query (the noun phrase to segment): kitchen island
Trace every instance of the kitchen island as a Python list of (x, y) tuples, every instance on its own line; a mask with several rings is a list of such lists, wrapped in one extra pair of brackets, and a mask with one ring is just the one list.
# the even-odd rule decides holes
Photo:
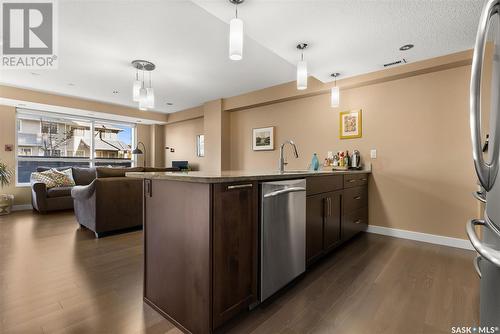
[(305, 179), (307, 188), (305, 260), (310, 265), (367, 226), (367, 186), (369, 169), (357, 171), (331, 171), (309, 172), (305, 171), (273, 172), (254, 172), (228, 171), (217, 173), (195, 172), (177, 172), (127, 173), (127, 177), (144, 178), (144, 300), (183, 331), (190, 333), (212, 333), (236, 315), (259, 303), (259, 207), (259, 186), (262, 182), (284, 180)]

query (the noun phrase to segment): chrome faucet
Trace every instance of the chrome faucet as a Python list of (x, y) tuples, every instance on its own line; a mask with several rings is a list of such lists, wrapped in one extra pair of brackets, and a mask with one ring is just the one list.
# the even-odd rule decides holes
[(293, 151), (295, 158), (299, 158), (298, 153), (295, 143), (291, 140), (286, 140), (282, 145), (281, 143), (280, 150), (279, 169), (280, 173), (284, 173), (284, 168), (287, 163), (285, 162), (284, 155), (284, 147), (287, 143), (291, 145), (293, 149)]

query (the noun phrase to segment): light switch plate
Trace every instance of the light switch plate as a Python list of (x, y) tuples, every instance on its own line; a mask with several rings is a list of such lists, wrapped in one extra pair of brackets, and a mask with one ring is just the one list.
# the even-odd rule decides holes
[(371, 149), (370, 151), (370, 155), (371, 159), (376, 159), (377, 157), (377, 150), (375, 149)]

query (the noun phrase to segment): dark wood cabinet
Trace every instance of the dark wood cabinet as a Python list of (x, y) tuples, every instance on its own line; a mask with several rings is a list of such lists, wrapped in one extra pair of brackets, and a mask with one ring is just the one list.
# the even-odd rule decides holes
[(306, 203), (306, 260), (307, 264), (311, 264), (320, 257), (327, 251), (334, 247), (340, 240), (341, 201), (342, 195), (342, 190), (309, 196), (307, 196)]
[(364, 208), (358, 209), (352, 212), (347, 214), (342, 217), (342, 240), (347, 240), (351, 238), (360, 232), (367, 228), (368, 220), (368, 208)]
[[(196, 182), (163, 179), (145, 180), (144, 242), (144, 301), (185, 332), (196, 334), (215, 332), (236, 315), (258, 301), (259, 267), (259, 183), (255, 177), (250, 181), (224, 183), (200, 181)], [(307, 178), (306, 217), (306, 257), (308, 266), (365, 228), (368, 220), (368, 206), (366, 174), (355, 175), (316, 175)]]
[(342, 191), (337, 191), (335, 192), (331, 192), (326, 194), (325, 201), (325, 207), (324, 230), (324, 247), (325, 251), (327, 251), (334, 247), (340, 240), (341, 236), (341, 205)]
[(308, 264), (313, 262), (323, 254), (323, 234), (324, 216), (325, 198), (323, 194), (318, 195), (308, 196), (306, 200), (306, 258)]
[(218, 327), (257, 300), (257, 262), (258, 256), (257, 252), (258, 200), (258, 182), (245, 182), (236, 184), (215, 184), (213, 190), (213, 280), (213, 329)]
[(366, 229), (368, 221), (368, 201), (367, 174), (354, 173), (342, 175), (311, 177), (307, 179), (306, 233), (306, 262), (309, 266), (339, 245)]
[(348, 175), (344, 175), (344, 188), (348, 188), (360, 186), (365, 185), (368, 183), (368, 175), (366, 174), (346, 174)]

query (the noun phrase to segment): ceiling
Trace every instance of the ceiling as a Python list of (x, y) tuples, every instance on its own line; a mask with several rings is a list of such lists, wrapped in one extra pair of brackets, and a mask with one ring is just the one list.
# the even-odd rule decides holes
[[(332, 81), (331, 73), (338, 72), (345, 77), (381, 70), (384, 64), (404, 58), (411, 62), (465, 50), (473, 47), (482, 6), (485, 1), (453, 0), (273, 0), (246, 0), (239, 8), (239, 16), (246, 24), (245, 31), (247, 35), (292, 64), (296, 63), (300, 55), (295, 46), (300, 42), (307, 42), (309, 46), (305, 54), (310, 74), (324, 82)], [(225, 22), (229, 22), (234, 15), (234, 9), (229, 6), (227, 0), (193, 0), (199, 5)], [(405, 52), (398, 51), (401, 46), (409, 43), (414, 44), (415, 48)]]
[[(156, 99), (156, 111), (168, 113), (186, 109), (220, 97), (228, 97), (295, 80), (295, 63), (300, 55), (295, 47), (298, 42), (307, 42), (311, 47), (305, 52), (310, 74), (325, 82), (330, 81), (329, 73), (338, 72), (344, 77), (380, 70), (383, 64), (403, 57), (411, 62), (472, 48), (483, 0), (474, 1), (442, 0), (380, 0), (248, 0), (239, 7), (239, 15), (245, 23), (244, 59), (238, 62), (228, 60), (228, 22), (234, 15), (234, 7), (226, 0), (154, 0), (79, 1), (59, 0), (59, 68), (55, 70), (0, 70), (0, 83), (4, 84), (134, 107), (131, 88), (136, 73), (129, 63), (135, 59), (146, 59), (158, 65), (152, 76)], [(416, 47), (404, 53), (399, 50), (400, 45), (413, 43)]]

